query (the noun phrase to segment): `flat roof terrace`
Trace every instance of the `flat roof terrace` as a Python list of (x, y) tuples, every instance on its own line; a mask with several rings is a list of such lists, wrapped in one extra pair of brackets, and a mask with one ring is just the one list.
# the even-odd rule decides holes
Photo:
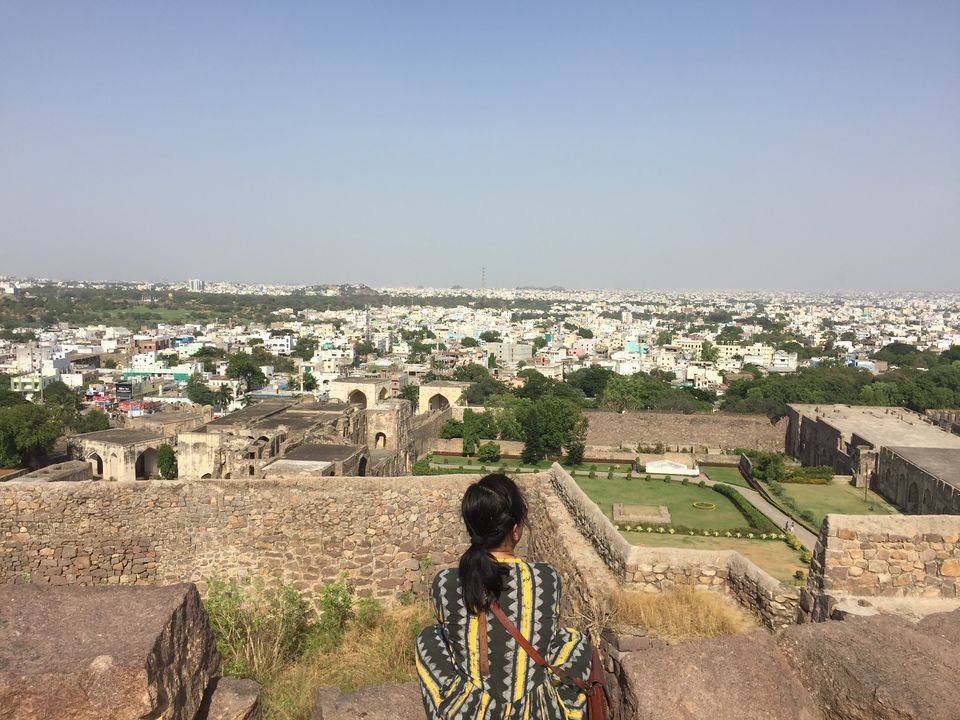
[(865, 439), (876, 447), (910, 447), (960, 449), (960, 437), (944, 431), (926, 421), (918, 413), (902, 408), (836, 405), (792, 404), (788, 406), (808, 419), (819, 419), (837, 429), (848, 443), (854, 434)]
[(929, 474), (955, 487), (960, 487), (960, 449), (903, 447), (889, 447), (888, 449)]

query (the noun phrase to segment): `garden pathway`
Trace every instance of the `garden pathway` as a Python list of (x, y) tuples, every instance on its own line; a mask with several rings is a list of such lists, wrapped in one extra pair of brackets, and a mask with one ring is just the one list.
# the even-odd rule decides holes
[[(779, 527), (783, 529), (790, 518), (776, 507), (763, 498), (761, 494), (753, 489), (740, 486), (732, 486), (753, 505)], [(808, 550), (813, 551), (817, 542), (817, 537), (801, 525), (795, 524), (793, 533)], [(702, 478), (708, 486), (716, 485), (718, 481), (713, 481), (707, 478)]]

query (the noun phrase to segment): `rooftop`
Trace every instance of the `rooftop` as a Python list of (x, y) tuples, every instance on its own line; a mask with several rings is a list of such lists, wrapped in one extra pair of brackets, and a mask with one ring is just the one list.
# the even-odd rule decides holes
[(960, 487), (960, 449), (944, 448), (891, 447), (890, 450), (920, 468), (924, 471), (955, 487)]
[(172, 435), (155, 431), (151, 429), (129, 428), (117, 428), (77, 435), (76, 437), (82, 440), (124, 445), (134, 444), (172, 438)]
[(921, 415), (903, 408), (836, 405), (793, 404), (788, 405), (805, 417), (818, 418), (839, 430), (848, 443), (854, 434), (868, 441), (876, 447), (911, 447), (960, 449), (960, 436), (952, 435), (925, 421)]

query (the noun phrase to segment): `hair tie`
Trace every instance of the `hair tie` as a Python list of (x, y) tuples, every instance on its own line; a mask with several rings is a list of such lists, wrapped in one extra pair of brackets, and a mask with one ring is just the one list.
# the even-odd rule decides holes
[(483, 538), (480, 537), (475, 535), (470, 535), (470, 541), (472, 545), (482, 545), (483, 543)]

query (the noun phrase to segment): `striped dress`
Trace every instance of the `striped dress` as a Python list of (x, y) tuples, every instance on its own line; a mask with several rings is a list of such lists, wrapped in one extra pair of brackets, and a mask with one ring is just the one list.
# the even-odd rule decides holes
[[(439, 623), (423, 630), (417, 638), (417, 670), (428, 720), (577, 720), (585, 716), (587, 696), (574, 686), (558, 683), (553, 675), (533, 661), (490, 612), (486, 612), (490, 675), (482, 676), (480, 669), (480, 645), (479, 616), (468, 614), (463, 603), (458, 570), (454, 568), (439, 572), (433, 581), (431, 595)], [(551, 565), (512, 558), (498, 560), (510, 566), (500, 604), (507, 616), (549, 663), (560, 666), (576, 677), (588, 679), (592, 654), (589, 638), (578, 631), (557, 626), (562, 593), (560, 579)]]

